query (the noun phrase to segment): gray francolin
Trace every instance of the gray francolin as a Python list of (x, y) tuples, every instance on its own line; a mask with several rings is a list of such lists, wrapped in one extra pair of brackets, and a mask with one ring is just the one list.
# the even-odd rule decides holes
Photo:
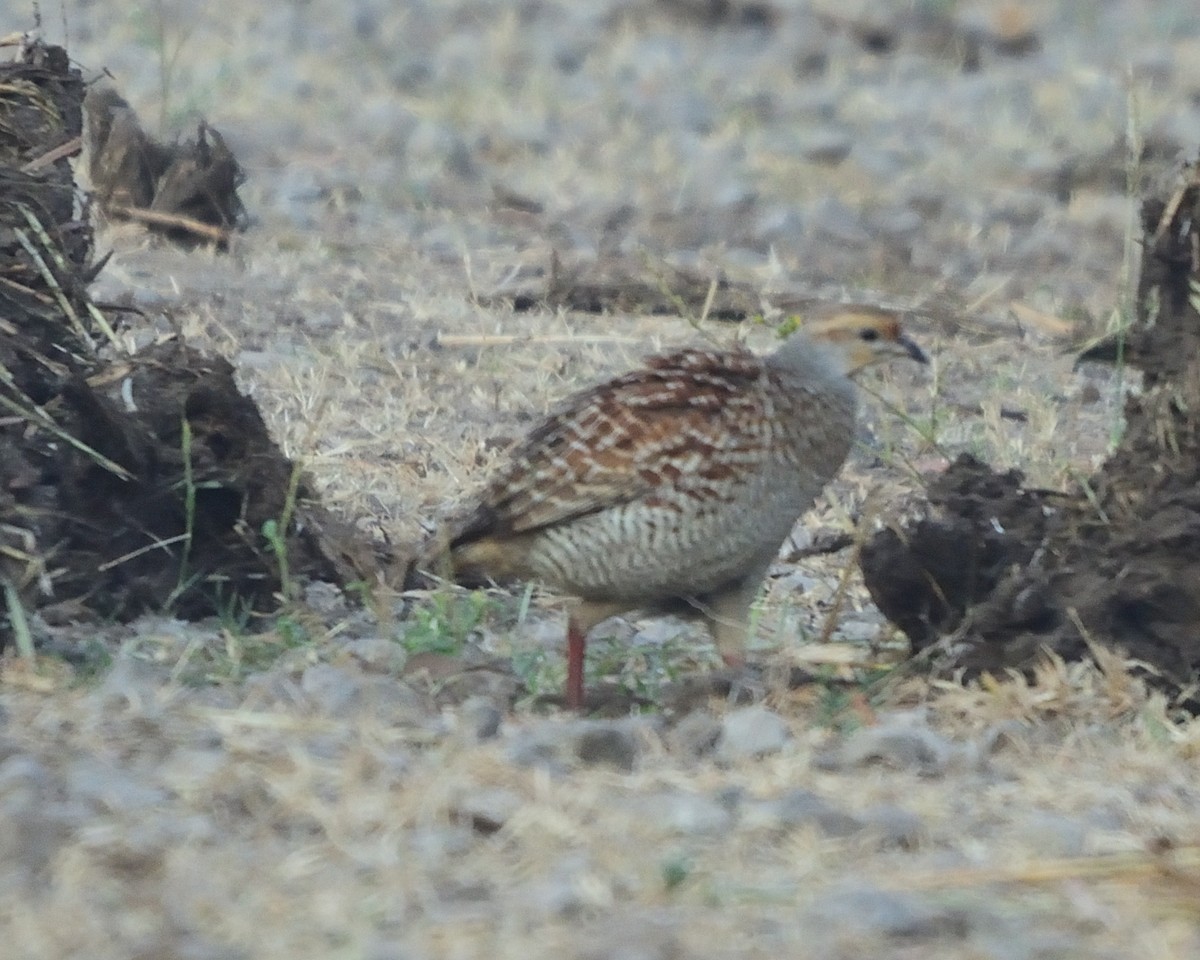
[(893, 316), (875, 310), (849, 309), (805, 325), (768, 356), (694, 349), (649, 358), (645, 367), (569, 397), (522, 441), (470, 511), (450, 526), (420, 564), (466, 582), (536, 580), (574, 599), (568, 623), (566, 704), (576, 710), (584, 703), (584, 649), (589, 631), (604, 619), (629, 611), (691, 607), (706, 620), (719, 653), (730, 666), (743, 663), (749, 611), (770, 566), (798, 518), (842, 466), (855, 436), (856, 389), (849, 376), (869, 365), (901, 355), (925, 364), (926, 358)]

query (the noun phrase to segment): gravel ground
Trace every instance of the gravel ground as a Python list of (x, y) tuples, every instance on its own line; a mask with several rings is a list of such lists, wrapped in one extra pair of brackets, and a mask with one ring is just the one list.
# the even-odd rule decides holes
[[(782, 557), (762, 607), (756, 651), (770, 668), (822, 663), (823, 682), (788, 690), (769, 668), (761, 703), (667, 702), (666, 684), (715, 660), (708, 645), (679, 625), (634, 621), (588, 665), (600, 685), (632, 691), (652, 706), (619, 719), (568, 719), (525, 696), (561, 683), (561, 621), (550, 598), (442, 595), (404, 606), (381, 590), (362, 608), (320, 585), (267, 633), (250, 633), (234, 612), (219, 622), (37, 625), (51, 657), (31, 672), (8, 660), (0, 688), (0, 930), (13, 955), (31, 958), (515, 957), (649, 958), (1188, 958), (1200, 955), (1200, 729), (1141, 687), (1116, 656), (1097, 666), (1047, 664), (1037, 677), (963, 686), (907, 676), (868, 686), (865, 667), (895, 660), (897, 644), (852, 576), (850, 550), (795, 562), (806, 543), (851, 529), (857, 516), (899, 513), (927, 470), (966, 450), (1055, 488), (1091, 471), (1119, 422), (1120, 394), (1105, 371), (1072, 372), (1070, 349), (1128, 312), (1137, 195), (1200, 146), (1200, 19), (1185, 0), (1015, 3), (800, 4), (382, 2), (224, 5), (165, 1), (121, 8), (82, 2), (42, 9), (46, 32), (93, 73), (105, 67), (149, 125), (181, 130), (203, 113), (247, 166), (251, 228), (229, 256), (163, 248), (127, 226), (103, 229), (99, 247), (115, 251), (93, 294), (147, 312), (127, 336), (141, 344), (173, 329), (232, 359), (281, 442), (310, 468), (325, 498), (376, 537), (409, 544), (482, 478), (504, 446), (557, 397), (660, 346), (733, 337), (730, 326), (628, 314), (518, 313), (473, 299), (544, 278), (553, 251), (568, 262), (618, 256), (658, 276), (669, 264), (752, 283), (771, 298), (791, 294), (909, 308), (933, 369), (872, 374), (860, 449)], [(2, 4), (6, 30), (29, 26), (28, 4)], [(773, 340), (767, 323), (746, 334), (755, 347)]]

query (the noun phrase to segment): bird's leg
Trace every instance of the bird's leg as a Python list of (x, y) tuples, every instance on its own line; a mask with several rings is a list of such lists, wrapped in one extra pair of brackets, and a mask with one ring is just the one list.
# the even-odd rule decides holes
[(742, 580), (710, 598), (705, 617), (722, 660), (732, 672), (729, 698), (735, 703), (747, 698), (760, 700), (764, 692), (759, 676), (746, 669), (746, 651), (749, 629), (749, 616), (751, 607), (758, 594), (776, 551), (771, 551), (769, 558), (761, 561)]
[(584, 669), (587, 637), (591, 630), (599, 623), (626, 610), (626, 605), (588, 601), (580, 601), (569, 611), (567, 633), (567, 679), (565, 695), (565, 702), (568, 710), (581, 711), (584, 705)]
[(582, 709), (584, 700), (584, 669), (587, 634), (573, 614), (568, 618), (567, 637), (567, 674), (565, 702), (568, 709), (578, 711)]
[(706, 620), (719, 654), (731, 673), (729, 698), (736, 703), (746, 698), (760, 699), (764, 693), (760, 676), (746, 669), (746, 649), (749, 631), (750, 609), (759, 592), (768, 570), (777, 552), (772, 550), (758, 561), (740, 581), (711, 596), (704, 612)]
[(705, 617), (719, 655), (728, 668), (741, 668), (746, 663), (745, 650), (747, 645), (749, 608), (753, 601), (753, 594), (748, 598), (725, 594), (712, 600), (707, 607)]
[(731, 668), (741, 668), (746, 664), (745, 652), (748, 638), (750, 609), (758, 594), (770, 561), (755, 569), (741, 580), (727, 589), (711, 597), (704, 611), (705, 617), (718, 652), (725, 664)]

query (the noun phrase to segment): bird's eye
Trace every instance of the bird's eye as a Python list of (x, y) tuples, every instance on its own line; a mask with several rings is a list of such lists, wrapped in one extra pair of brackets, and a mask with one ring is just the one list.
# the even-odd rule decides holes
[(879, 337), (879, 332), (873, 328), (865, 328), (860, 331), (859, 335), (860, 339), (866, 342), (876, 341)]

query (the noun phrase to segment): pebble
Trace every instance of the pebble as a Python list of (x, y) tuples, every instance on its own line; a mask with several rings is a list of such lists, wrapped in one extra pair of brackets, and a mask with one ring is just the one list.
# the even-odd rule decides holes
[(126, 768), (114, 766), (94, 757), (84, 756), (71, 763), (66, 769), (64, 779), (67, 792), (76, 799), (91, 804), (97, 811), (111, 813), (129, 813), (154, 807), (164, 803), (168, 795), (162, 788), (145, 783)]
[(651, 808), (668, 829), (685, 836), (715, 835), (724, 832), (733, 825), (734, 817), (729, 808), (719, 800), (704, 794), (685, 791), (678, 791), (644, 799), (645, 806)]
[(969, 930), (969, 919), (963, 912), (952, 907), (927, 901), (918, 895), (888, 891), (865, 885), (849, 885), (820, 893), (806, 912), (810, 923), (836, 931), (837, 938), (850, 942), (854, 935), (872, 935), (912, 942), (916, 940), (947, 936), (957, 938), (964, 936)]
[(788, 742), (790, 735), (785, 721), (777, 714), (760, 704), (732, 710), (724, 719), (716, 747), (716, 755), (720, 760), (728, 762), (749, 758), (763, 756), (780, 752)]
[(828, 128), (819, 128), (800, 137), (797, 147), (799, 154), (809, 162), (826, 166), (836, 166), (847, 158), (854, 146), (853, 138), (843, 130)]
[(378, 939), (369, 943), (366, 947), (363, 954), (364, 960), (411, 960), (418, 955), (409, 951), (399, 942), (393, 939)]
[(144, 659), (123, 648), (93, 695), (103, 708), (110, 711), (131, 711), (137, 713), (150, 713), (155, 712), (158, 695), (168, 674), (167, 670)]
[(873, 241), (873, 234), (860, 213), (833, 196), (827, 196), (816, 201), (809, 206), (807, 217), (808, 228), (824, 239), (851, 247), (868, 247)]
[(523, 797), (506, 788), (494, 787), (475, 790), (456, 804), (453, 811), (456, 819), (469, 825), (478, 833), (488, 835), (499, 831), (524, 803)]
[(711, 712), (705, 709), (698, 709), (690, 712), (674, 725), (667, 735), (667, 742), (674, 751), (693, 758), (698, 758), (711, 754), (715, 748), (723, 730), (722, 722)]
[(348, 606), (346, 597), (342, 590), (335, 584), (324, 581), (310, 581), (304, 585), (304, 604), (325, 619), (339, 618), (347, 612)]
[(600, 925), (594, 924), (580, 932), (579, 942), (587, 945), (578, 955), (580, 960), (684, 960), (695, 955), (684, 948), (667, 916), (626, 914)]
[(414, 857), (425, 865), (436, 867), (447, 860), (464, 855), (475, 846), (475, 835), (470, 826), (457, 824), (450, 826), (418, 826), (407, 834), (407, 847)]
[(268, 670), (253, 674), (247, 678), (242, 688), (244, 709), (263, 710), (275, 707), (294, 707), (298, 704), (304, 702), (304, 694), (291, 670), (278, 666)]
[(299, 687), (310, 705), (318, 713), (341, 717), (352, 716), (364, 711), (387, 721), (412, 723), (427, 720), (432, 716), (431, 709), (422, 695), (407, 684), (388, 676), (366, 675), (354, 669), (338, 665), (319, 663), (308, 667), (301, 676)]
[(495, 738), (499, 733), (503, 719), (503, 713), (492, 700), (482, 696), (471, 696), (466, 699), (457, 710), (458, 722), (461, 730), (468, 738), (477, 742)]
[(625, 772), (635, 769), (640, 753), (637, 728), (646, 726), (645, 721), (635, 718), (616, 720), (582, 720), (563, 722), (545, 722), (527, 727), (517, 732), (509, 746), (509, 758), (521, 766), (541, 766), (561, 773), (576, 765), (608, 765)]
[(0, 763), (0, 875), (22, 886), (33, 884), (48, 866), (59, 845), (66, 837), (68, 830), (57, 810), (51, 808), (51, 792), (57, 788), (48, 768), (35, 758), (23, 755), (15, 755)]
[(883, 625), (879, 620), (844, 618), (837, 624), (836, 638), (844, 643), (863, 644), (868, 644), (877, 639), (883, 630)]
[(377, 635), (363, 637), (347, 642), (344, 648), (364, 669), (392, 675), (398, 674), (403, 670), (408, 658), (408, 652), (398, 643), (386, 637)]
[(317, 663), (305, 670), (301, 677), (300, 688), (316, 711), (333, 715), (344, 715), (358, 709), (362, 696), (362, 676), (347, 669), (329, 664)]
[(49, 770), (40, 760), (26, 754), (17, 753), (6, 758), (0, 765), (0, 799), (6, 805), (31, 806), (39, 804), (41, 800), (52, 788), (52, 778)]
[(813, 823), (825, 834), (833, 837), (846, 837), (859, 832), (863, 827), (862, 821), (850, 814), (835, 807), (822, 797), (805, 789), (793, 789), (774, 802), (780, 825), (789, 829)]
[(927, 828), (920, 816), (904, 808), (887, 804), (882, 804), (865, 810), (861, 815), (865, 829), (878, 837), (879, 846), (884, 849), (894, 848), (905, 850), (915, 850), (927, 834)]
[(637, 742), (627, 723), (611, 723), (597, 722), (588, 726), (579, 733), (575, 751), (577, 758), (587, 765), (606, 764), (627, 772), (633, 770), (637, 760), (639, 751)]
[(924, 776), (936, 777), (945, 774), (948, 769), (970, 766), (977, 761), (978, 752), (969, 746), (956, 744), (922, 723), (904, 715), (873, 727), (856, 730), (845, 740), (819, 753), (812, 762), (816, 768), (826, 770), (844, 770), (879, 763), (899, 769), (912, 770)]
[(1014, 829), (1021, 834), (1023, 840), (1045, 857), (1077, 857), (1085, 855), (1090, 831), (1085, 823), (1078, 819), (1047, 810), (1032, 810), (1019, 817), (1013, 825)]

